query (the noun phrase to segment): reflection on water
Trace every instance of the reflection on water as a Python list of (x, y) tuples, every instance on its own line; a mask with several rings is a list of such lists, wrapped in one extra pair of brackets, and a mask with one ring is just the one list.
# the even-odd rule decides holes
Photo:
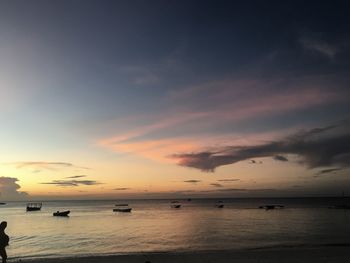
[[(11, 257), (64, 256), (90, 254), (102, 254), (157, 251), (221, 250), (286, 245), (343, 243), (350, 243), (350, 210), (327, 209), (327, 204), (322, 201), (313, 204), (310, 200), (261, 200), (257, 199), (245, 200), (225, 200), (225, 209), (218, 209), (214, 207), (215, 200), (194, 200), (190, 202), (184, 201), (182, 209), (171, 209), (167, 200), (128, 201), (133, 208), (132, 213), (112, 213), (115, 201), (84, 201), (44, 202), (42, 211), (34, 212), (26, 212), (24, 203), (14, 202), (0, 208), (1, 220), (9, 221), (7, 232), (11, 239), (8, 253)], [(256, 207), (265, 203), (286, 203), (287, 209), (266, 211)], [(70, 218), (53, 217), (51, 213), (58, 210), (71, 210)]]

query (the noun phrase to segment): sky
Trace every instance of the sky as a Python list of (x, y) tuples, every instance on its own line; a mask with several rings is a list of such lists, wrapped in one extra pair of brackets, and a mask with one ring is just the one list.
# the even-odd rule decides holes
[(301, 196), (340, 196), (343, 191), (350, 194), (350, 87), (350, 21), (347, 1), (159, 1), (155, 0), (143, 1), (80, 1), (0, 0), (0, 200), (141, 198), (234, 197)]

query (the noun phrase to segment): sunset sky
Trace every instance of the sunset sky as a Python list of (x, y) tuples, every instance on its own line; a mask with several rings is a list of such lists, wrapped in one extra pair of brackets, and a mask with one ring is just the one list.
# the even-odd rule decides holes
[(235, 1), (40, 1), (0, 0), (0, 200), (114, 198), (245, 197), (270, 196), (335, 196), (350, 192), (350, 73), (350, 18), (346, 1), (242, 1), (240, 5)]

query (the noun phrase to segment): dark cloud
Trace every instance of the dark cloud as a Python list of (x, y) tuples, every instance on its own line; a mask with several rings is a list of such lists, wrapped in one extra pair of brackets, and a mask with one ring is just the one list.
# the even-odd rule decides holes
[(343, 122), (342, 124), (313, 129), (306, 131), (302, 131), (283, 139), (259, 145), (245, 146), (232, 146), (220, 148), (213, 151), (206, 151), (194, 153), (176, 154), (172, 157), (179, 159), (178, 165), (196, 168), (205, 171), (209, 171), (213, 172), (219, 166), (231, 164), (244, 160), (254, 158), (274, 156), (286, 154), (293, 154), (301, 157), (301, 163), (305, 165), (309, 168), (326, 167), (330, 167), (336, 165), (344, 167), (350, 166), (350, 131), (348, 122)]
[(223, 187), (223, 185), (219, 183), (211, 183), (210, 185), (215, 187), (219, 187), (217, 188), (222, 187)]
[(239, 188), (221, 188), (223, 189), (207, 190), (202, 190), (198, 192), (205, 193), (223, 193), (221, 192), (230, 193), (267, 193), (277, 191), (276, 189), (266, 188), (258, 189), (260, 188), (255, 189)]
[(285, 157), (281, 155), (277, 155), (272, 158), (275, 160), (285, 162), (289, 160)]
[(197, 191), (190, 189), (188, 190), (180, 190), (176, 191), (162, 192), (148, 192), (144, 193), (148, 196), (150, 195), (157, 196), (168, 196), (179, 195), (183, 195), (197, 193)]
[(78, 175), (74, 176), (64, 177), (67, 179), (75, 179), (80, 178), (87, 177), (87, 175)]
[(215, 191), (226, 192), (267, 192), (276, 191), (276, 189), (254, 189), (238, 188), (227, 188), (223, 189), (219, 189)]
[(337, 171), (342, 170), (342, 168), (332, 168), (330, 169), (324, 169), (318, 172), (318, 174), (322, 174), (331, 173)]
[(40, 169), (55, 170), (62, 168), (70, 168), (89, 169), (88, 167), (77, 166), (72, 163), (66, 162), (54, 162), (36, 161), (32, 162), (25, 161), (23, 162), (16, 162), (10, 163), (8, 164), (15, 165), (17, 169), (26, 168), (34, 168), (36, 172), (40, 172)]
[(231, 182), (238, 181), (241, 179), (221, 179), (216, 181), (223, 182)]
[(252, 164), (262, 164), (263, 162), (262, 161), (250, 160), (249, 163)]
[(314, 176), (315, 178), (319, 177), (323, 175), (328, 175), (326, 174), (334, 173), (338, 171), (343, 170), (343, 168), (331, 168), (329, 169), (324, 169), (317, 172)]
[(200, 180), (186, 180), (182, 182), (189, 183), (197, 183), (202, 181)]
[(131, 188), (122, 187), (120, 188), (116, 188), (112, 190), (119, 191), (129, 190)]
[(197, 191), (190, 189), (188, 190), (181, 190), (170, 192), (168, 193), (173, 194), (181, 194), (194, 193)]
[(102, 184), (98, 182), (93, 180), (54, 180), (50, 182), (45, 182), (40, 184), (48, 184), (60, 186), (73, 187), (75, 187), (81, 185), (95, 185)]
[(1, 199), (4, 200), (21, 200), (25, 199), (29, 197), (29, 195), (25, 192), (18, 191), (21, 187), (20, 185), (16, 183), (18, 180), (17, 178), (7, 177), (0, 177), (0, 189)]

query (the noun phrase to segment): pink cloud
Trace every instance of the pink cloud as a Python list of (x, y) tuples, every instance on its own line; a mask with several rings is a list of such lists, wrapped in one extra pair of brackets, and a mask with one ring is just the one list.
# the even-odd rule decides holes
[[(289, 127), (282, 131), (271, 131), (263, 133), (241, 134), (229, 134), (225, 131), (219, 131), (221, 126), (238, 125), (240, 121), (253, 120), (257, 118), (278, 116), (293, 111), (345, 101), (347, 97), (336, 89), (329, 89), (330, 80), (310, 79), (300, 79), (288, 84), (285, 80), (267, 81), (257, 80), (221, 81), (190, 87), (181, 91), (169, 93), (162, 103), (169, 105), (163, 112), (153, 114), (127, 117), (132, 121), (123, 120), (128, 124), (133, 124), (128, 129), (97, 141), (98, 145), (118, 152), (129, 153), (160, 161), (168, 161), (166, 156), (175, 153), (194, 151), (207, 145), (225, 145), (226, 143), (242, 145), (270, 140), (280, 137), (286, 131), (290, 133), (293, 127)], [(283, 85), (289, 85), (286, 89), (282, 89)], [(270, 91), (263, 95), (262, 91)], [(138, 123), (145, 123), (139, 127)]]

